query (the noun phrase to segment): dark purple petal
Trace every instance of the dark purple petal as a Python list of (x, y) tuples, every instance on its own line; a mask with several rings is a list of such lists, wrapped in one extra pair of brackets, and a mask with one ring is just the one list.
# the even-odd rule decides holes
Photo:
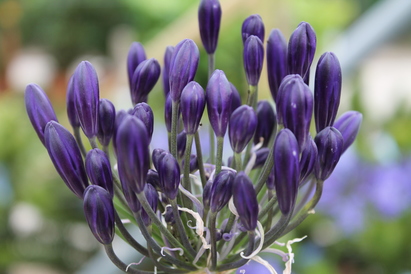
[(159, 169), (161, 160), (168, 152), (166, 150), (159, 148), (157, 148), (153, 150), (152, 155), (152, 160), (153, 164), (157, 171)]
[(146, 60), (146, 54), (144, 48), (141, 43), (137, 42), (133, 42), (130, 47), (128, 54), (127, 61), (127, 68), (129, 84), (130, 90), (131, 90), (132, 85), (132, 81), (133, 75), (135, 71), (139, 64), (145, 60)]
[(278, 90), (282, 80), (287, 74), (287, 44), (285, 39), (281, 31), (277, 29), (273, 29), (271, 32), (267, 42), (267, 46), (266, 50), (267, 56), (267, 69), (269, 85), (272, 97), (275, 102), (277, 102), (277, 98)]
[(315, 102), (314, 107), (314, 114), (317, 133), (328, 126), (332, 126), (335, 120), (340, 102), (341, 88), (342, 82), (341, 69), (338, 58), (331, 52), (325, 52), (320, 58), (317, 65), (315, 79), (314, 98)]
[(72, 75), (68, 83), (66, 94), (66, 98), (67, 114), (70, 125), (74, 128), (76, 128), (80, 127), (80, 122), (78, 119), (76, 110), (75, 105), (75, 96), (73, 84), (73, 77)]
[(93, 185), (98, 185), (102, 187), (110, 193), (112, 198), (114, 194), (113, 187), (113, 179), (110, 162), (106, 154), (102, 150), (95, 148), (88, 152), (85, 161), (86, 172), (90, 180)]
[[(156, 189), (150, 184), (146, 184), (144, 190), (145, 195), (147, 200), (154, 212), (158, 211), (157, 210), (158, 203), (159, 199)], [(144, 209), (142, 209), (141, 216), (142, 219), (145, 226), (149, 226), (151, 224), (151, 220), (150, 218)]]
[(111, 101), (107, 99), (100, 99), (99, 106), (99, 123), (98, 132), (97, 136), (101, 144), (105, 146), (108, 146), (113, 136), (115, 127), (116, 113), (115, 108)]
[(56, 169), (63, 180), (72, 192), (82, 200), (84, 191), (88, 184), (87, 176), (85, 170), (83, 160), (78, 146), (72, 134), (66, 129), (55, 121), (51, 121), (47, 123), (44, 133), (45, 146)]
[(233, 201), (239, 216), (242, 226), (248, 231), (254, 231), (257, 225), (258, 215), (259, 210), (258, 205), (257, 197), (253, 185), (251, 181), (245, 173), (241, 170), (236, 176), (234, 180), (233, 189)]
[(254, 135), (257, 125), (257, 117), (253, 108), (247, 105), (242, 105), (233, 112), (230, 118), (229, 125), (229, 138), (231, 146), (234, 152), (239, 153), (243, 151), (251, 139)]
[(166, 153), (160, 160), (159, 158), (158, 172), (160, 179), (160, 183), (162, 191), (167, 197), (168, 199), (173, 200), (177, 197), (180, 180), (180, 168), (177, 160), (173, 157), (171, 153)]
[(203, 88), (196, 82), (192, 81), (186, 85), (186, 86), (183, 90), (180, 100), (180, 105), (182, 117), (184, 128), (187, 134), (195, 134), (197, 131), (204, 111), (205, 105), (205, 97)]
[(138, 118), (145, 124), (147, 131), (149, 139), (149, 142), (151, 142), (152, 134), (153, 134), (154, 120), (154, 115), (152, 110), (150, 106), (146, 103), (142, 102), (135, 105), (132, 115), (133, 115)]
[(187, 135), (185, 131), (181, 131), (177, 136), (177, 150), (178, 158), (183, 158), (186, 150)]
[(245, 19), (242, 26), (242, 35), (243, 45), (248, 38), (248, 37), (252, 35), (256, 36), (262, 41), (264, 41), (265, 31), (265, 29), (264, 24), (260, 15), (256, 14), (254, 14)]
[(121, 110), (116, 113), (115, 122), (113, 137), (113, 146), (116, 153), (117, 149), (117, 145), (115, 139), (116, 141), (117, 132), (120, 125), (124, 118), (131, 114), (128, 114), (125, 110)]
[(218, 37), (220, 28), (221, 16), (222, 13), (220, 4), (218, 0), (201, 0), (198, 11), (199, 30), (202, 42), (205, 49), (208, 54), (213, 54), (216, 49), (218, 41)]
[(152, 58), (140, 63), (134, 72), (132, 79), (131, 92), (131, 98), (134, 105), (142, 102), (146, 102), (148, 97), (149, 92), (153, 89), (159, 78), (161, 71), (160, 65), (156, 59)]
[(238, 108), (242, 104), (241, 102), (241, 98), (239, 93), (236, 87), (230, 82), (231, 89), (232, 93), (232, 99), (231, 110), (232, 112)]
[(274, 167), (269, 174), (269, 175), (266, 182), (267, 189), (272, 190), (274, 190), (275, 186)]
[(233, 171), (229, 170), (222, 170), (214, 179), (211, 189), (210, 198), (210, 208), (212, 212), (218, 212), (222, 210), (224, 206), (228, 203), (232, 195), (232, 189), (234, 181), (235, 175), (236, 175)]
[(262, 41), (256, 35), (250, 35), (245, 42), (243, 55), (245, 72), (248, 84), (252, 86), (257, 86), (260, 78), (263, 65), (264, 55), (264, 47)]
[[(164, 117), (165, 123), (167, 130), (170, 134), (171, 130), (172, 124), (172, 100), (170, 95), (168, 95), (165, 102), (164, 111)], [(178, 109), (181, 110), (181, 108)]]
[(34, 84), (30, 84), (26, 87), (25, 94), (25, 100), (26, 110), (32, 125), (38, 136), (41, 142), (45, 145), (44, 134), (45, 128), (48, 122), (53, 121), (58, 121), (56, 115), (52, 106), (49, 99), (45, 93), (38, 85)]
[(147, 184), (151, 184), (153, 186), (158, 190), (160, 190), (160, 181), (159, 177), (158, 172), (152, 169), (149, 169), (146, 180)]
[(272, 106), (268, 101), (264, 100), (258, 102), (257, 107), (257, 124), (256, 131), (254, 135), (254, 144), (258, 144), (263, 137), (263, 147), (267, 146), (270, 139), (277, 127), (277, 118)]
[(274, 146), (274, 180), (277, 197), (280, 210), (284, 215), (289, 214), (293, 211), (297, 195), (300, 175), (299, 156), (299, 146), (297, 140), (292, 132), (288, 129), (283, 129), (278, 133)]
[(318, 150), (316, 145), (314, 141), (310, 136), (306, 143), (306, 144), (304, 148), (301, 153), (300, 166), (300, 184), (304, 183), (304, 182), (313, 172), (315, 168), (317, 162), (318, 154)]
[(255, 152), (256, 154), (256, 158), (255, 163), (253, 167), (253, 169), (259, 168), (263, 166), (266, 161), (267, 158), (270, 151), (270, 149), (266, 147), (263, 147), (259, 149)]
[(211, 191), (213, 183), (212, 181), (207, 181), (203, 189), (203, 204), (205, 209), (208, 209), (210, 207)]
[(83, 204), (85, 216), (91, 231), (95, 237), (101, 244), (105, 245), (109, 244), (113, 241), (115, 230), (115, 213), (111, 195), (103, 188), (99, 186), (95, 185), (89, 185), (85, 191)]
[(362, 114), (356, 111), (347, 111), (349, 112), (345, 112), (334, 124), (334, 127), (339, 130), (342, 135), (344, 140), (344, 144), (342, 153), (344, 153), (348, 148), (354, 142), (357, 135), (359, 131), (362, 121)]
[(163, 86), (163, 90), (165, 98), (167, 98), (169, 93), (170, 88), (169, 83), (169, 69), (173, 52), (174, 52), (174, 47), (172, 46), (167, 46), (164, 56), (164, 64), (162, 74)]

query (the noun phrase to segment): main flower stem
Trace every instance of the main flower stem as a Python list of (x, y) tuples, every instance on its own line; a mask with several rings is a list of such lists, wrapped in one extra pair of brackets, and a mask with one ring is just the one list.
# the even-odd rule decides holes
[(217, 213), (212, 211), (210, 212), (209, 223), (210, 238), (211, 248), (211, 270), (213, 271), (216, 269), (217, 261), (216, 239), (216, 219)]
[(216, 175), (221, 171), (222, 167), (223, 148), (224, 142), (224, 137), (217, 137), (217, 151), (216, 166), (216, 170), (215, 175)]
[(207, 181), (206, 182), (206, 178), (204, 168), (202, 153), (200, 140), (198, 130), (195, 134), (195, 141), (197, 157), (198, 164), (200, 176), (203, 188), (204, 188), (205, 185)]
[(177, 136), (178, 118), (178, 114), (179, 102), (176, 102), (172, 101), (172, 129), (171, 127), (170, 150), (171, 154), (177, 159), (178, 159), (177, 150)]

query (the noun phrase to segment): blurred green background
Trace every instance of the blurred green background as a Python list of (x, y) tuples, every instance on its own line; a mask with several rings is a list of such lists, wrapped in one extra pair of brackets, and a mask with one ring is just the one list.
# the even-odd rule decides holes
[[(339, 168), (326, 184), (324, 200), (319, 203), (317, 213), (309, 218), (290, 236), (297, 237), (308, 235), (307, 239), (293, 247), (296, 255), (294, 273), (411, 273), (411, 247), (410, 243), (411, 213), (411, 21), (406, 14), (411, 14), (409, 0), (255, 0), (222, 0), (223, 16), (218, 49), (216, 55), (216, 67), (223, 70), (244, 96), (247, 90), (242, 64), (241, 23), (249, 15), (257, 13), (263, 17), (267, 38), (271, 28), (280, 28), (287, 39), (300, 21), (308, 21), (316, 31), (318, 43), (316, 61), (324, 51), (335, 51), (343, 66), (344, 80), (340, 113), (352, 109), (363, 112), (364, 119), (358, 142), (342, 158)], [(205, 86), (207, 77), (207, 59), (198, 35), (197, 8), (199, 1), (185, 0), (157, 0), (147, 1), (125, 0), (56, 0), (0, 0), (0, 273), (24, 274), (29, 273), (90, 273), (90, 263), (97, 260), (100, 248), (90, 232), (84, 219), (81, 202), (64, 186), (26, 116), (24, 101), (24, 88), (30, 82), (38, 83), (48, 93), (61, 123), (68, 126), (65, 110), (65, 90), (68, 79), (79, 61), (86, 59), (92, 62), (99, 75), (101, 96), (112, 100), (118, 109), (130, 107), (125, 61), (131, 41), (139, 41), (144, 45), (149, 58), (154, 57), (162, 63), (165, 48), (185, 38), (192, 38), (200, 48), (201, 60), (196, 80)], [(155, 112), (156, 125), (163, 122), (163, 101), (161, 80), (148, 99)], [(264, 70), (260, 87), (261, 98), (271, 99)]]

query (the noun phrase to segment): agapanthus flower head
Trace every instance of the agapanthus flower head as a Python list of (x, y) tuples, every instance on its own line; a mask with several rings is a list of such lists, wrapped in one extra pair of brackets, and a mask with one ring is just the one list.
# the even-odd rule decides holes
[(317, 163), (318, 151), (316, 144), (310, 135), (301, 153), (300, 164), (300, 185), (304, 183), (307, 178), (314, 172), (315, 167)]
[[(145, 186), (144, 191), (146, 198), (154, 212), (156, 213), (159, 200), (159, 198), (156, 190), (154, 186), (150, 184), (147, 183)], [(150, 225), (152, 221), (144, 209), (143, 209), (141, 213), (141, 217), (145, 226), (149, 226)]]
[(232, 93), (232, 99), (231, 110), (232, 112), (238, 108), (242, 104), (241, 102), (241, 98), (239, 93), (236, 87), (230, 82), (231, 89)]
[(142, 44), (138, 42), (133, 42), (130, 47), (129, 50), (127, 58), (127, 68), (129, 84), (130, 90), (132, 87), (132, 81), (133, 75), (135, 71), (139, 64), (145, 60), (146, 60), (146, 54), (144, 48)]
[(118, 169), (120, 180), (129, 186), (131, 190), (140, 193), (144, 190), (144, 186), (146, 182), (146, 177), (149, 167), (149, 139), (146, 127), (140, 119), (131, 115), (127, 115), (122, 121), (117, 130), (115, 141), (117, 150), (116, 152), (118, 161)]
[(67, 115), (70, 125), (74, 128), (79, 128), (80, 126), (80, 122), (77, 116), (77, 113), (75, 107), (75, 96), (73, 84), (73, 76), (71, 76), (69, 80), (66, 92), (66, 101), (67, 111)]
[(267, 72), (269, 84), (270, 89), (272, 97), (275, 102), (277, 101), (277, 96), (278, 90), (282, 80), (287, 74), (287, 44), (285, 39), (283, 35), (279, 29), (273, 29), (270, 33), (267, 43), (266, 51), (267, 57)]
[(97, 136), (100, 142), (103, 146), (108, 146), (112, 138), (114, 133), (116, 114), (115, 108), (112, 102), (107, 99), (100, 99), (99, 106), (99, 111), (98, 116), (99, 114), (99, 123), (98, 132)]
[(310, 67), (314, 57), (316, 48), (316, 35), (313, 29), (309, 23), (305, 22), (301, 22), (296, 29), (292, 34), (289, 40), (287, 56), (288, 74), (299, 74), (304, 80), (308, 85), (309, 77), (309, 73)]
[(156, 59), (151, 58), (141, 62), (138, 66), (134, 72), (132, 79), (131, 86), (131, 97), (133, 105), (143, 102), (147, 102), (148, 95), (158, 81), (161, 71), (160, 65)]
[(242, 226), (248, 231), (254, 231), (257, 225), (258, 213), (258, 203), (256, 193), (253, 185), (249, 177), (241, 170), (236, 176), (234, 180), (233, 189), (233, 201), (239, 216)]
[(320, 180), (326, 180), (330, 176), (338, 162), (343, 152), (344, 140), (341, 134), (336, 128), (332, 127), (326, 127), (321, 131), (317, 134), (314, 140), (317, 146), (318, 152), (318, 163), (315, 172), (316, 178)]
[(180, 183), (180, 168), (178, 163), (171, 153), (165, 153), (165, 155), (159, 159), (158, 164), (158, 169), (157, 169), (160, 179), (160, 188), (162, 189), (162, 193), (164, 193), (168, 199), (174, 200), (178, 194), (178, 190)]
[(235, 176), (235, 172), (228, 170), (223, 170), (214, 178), (210, 192), (210, 208), (212, 212), (218, 212), (223, 209), (223, 208), (229, 201), (232, 195), (232, 190)]
[(332, 126), (336, 117), (340, 101), (341, 89), (342, 82), (341, 69), (338, 58), (331, 52), (325, 52), (320, 58), (317, 65), (315, 77), (314, 100), (314, 114), (317, 133), (328, 126)]
[(93, 185), (98, 185), (102, 187), (108, 191), (112, 197), (114, 196), (113, 183), (113, 179), (110, 162), (108, 156), (101, 150), (97, 148), (94, 148), (87, 153), (85, 161), (86, 172), (90, 180)]
[(256, 112), (257, 118), (257, 125), (256, 130), (254, 136), (254, 144), (258, 144), (263, 138), (263, 146), (265, 147), (267, 146), (271, 136), (274, 134), (277, 127), (277, 118), (273, 108), (269, 102), (265, 100), (262, 100), (257, 103), (257, 108)]
[(230, 84), (226, 77), (224, 72), (220, 70), (215, 70), (209, 79), (208, 84), (206, 90), (206, 97), (208, 114), (211, 125), (217, 137), (223, 137), (226, 132), (229, 119), (232, 111), (231, 107), (232, 101), (232, 93)]
[(279, 208), (284, 215), (290, 214), (293, 210), (297, 196), (300, 176), (299, 155), (299, 146), (297, 140), (292, 132), (288, 129), (283, 129), (279, 132), (274, 145), (274, 181)]
[(213, 54), (215, 51), (217, 46), (220, 27), (221, 17), (222, 13), (220, 4), (218, 0), (201, 0), (198, 11), (198, 15), (199, 29), (202, 42), (205, 49), (208, 54)]
[(47, 123), (44, 133), (45, 146), (54, 165), (59, 174), (70, 190), (78, 197), (82, 200), (84, 191), (88, 184), (87, 176), (85, 171), (82, 157), (78, 146), (72, 134), (60, 124), (55, 121), (51, 121)]
[(82, 129), (84, 133), (88, 138), (92, 138), (96, 136), (98, 132), (98, 122), (99, 100), (99, 86), (97, 74), (92, 64), (87, 61), (82, 61), (77, 67), (73, 75), (73, 82), (75, 109)]
[(174, 102), (179, 102), (181, 94), (184, 88), (187, 84), (193, 80), (196, 73), (199, 61), (199, 51), (197, 46), (191, 39), (185, 39), (176, 45), (174, 50), (169, 68), (169, 78), (170, 96)]
[(250, 35), (245, 42), (244, 47), (243, 55), (244, 63), (244, 67), (247, 81), (249, 85), (253, 86), (257, 86), (260, 78), (263, 65), (264, 55), (264, 47), (262, 42), (259, 37), (254, 35)]
[(115, 214), (114, 207), (111, 195), (103, 188), (99, 186), (95, 185), (89, 185), (85, 191), (83, 204), (85, 216), (91, 231), (95, 237), (100, 243), (104, 245), (111, 244), (114, 238), (115, 230)]
[(138, 118), (143, 122), (146, 127), (149, 139), (149, 143), (151, 140), (153, 134), (154, 120), (154, 116), (153, 112), (151, 108), (147, 103), (143, 102), (135, 105), (133, 109), (132, 115), (133, 115)]
[(185, 132), (188, 134), (195, 134), (197, 131), (204, 111), (205, 105), (205, 99), (204, 90), (197, 82), (191, 81), (193, 82), (188, 83), (184, 89), (181, 96), (180, 103), (182, 118)]
[(53, 121), (58, 121), (53, 108), (51, 104), (49, 99), (46, 94), (38, 85), (34, 84), (30, 84), (26, 87), (25, 94), (25, 98), (26, 110), (32, 125), (38, 136), (41, 142), (45, 145), (44, 134), (45, 128), (48, 122)]
[(255, 112), (253, 108), (247, 105), (242, 105), (234, 111), (231, 115), (229, 123), (229, 138), (231, 146), (234, 152), (239, 153), (243, 151), (253, 136), (257, 127), (257, 117)]
[(362, 123), (362, 114), (356, 111), (348, 111), (343, 114), (340, 117), (334, 124), (333, 126), (337, 129), (339, 130), (343, 137), (344, 141), (343, 150), (342, 152), (343, 154), (354, 141), (359, 131), (361, 123)]
[(174, 47), (172, 46), (167, 46), (166, 49), (164, 56), (164, 64), (162, 72), (163, 88), (163, 90), (165, 98), (167, 98), (170, 89), (169, 78), (169, 69), (173, 52), (174, 52)]
[(265, 31), (265, 29), (264, 24), (260, 15), (256, 14), (254, 14), (245, 19), (242, 25), (242, 38), (244, 45), (249, 36), (253, 35), (258, 37), (261, 41), (264, 41)]

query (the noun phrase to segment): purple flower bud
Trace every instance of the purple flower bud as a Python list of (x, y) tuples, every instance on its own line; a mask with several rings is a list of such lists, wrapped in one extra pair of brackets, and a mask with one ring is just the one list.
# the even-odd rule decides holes
[(186, 150), (187, 135), (185, 131), (181, 131), (177, 136), (177, 152), (178, 158), (183, 158)]
[(174, 102), (179, 102), (182, 91), (187, 84), (193, 80), (197, 70), (199, 59), (199, 51), (197, 46), (191, 39), (185, 39), (178, 44), (177, 45), (173, 53), (169, 69), (169, 74), (170, 96)]
[(283, 121), (284, 127), (290, 129), (296, 137), (301, 148), (303, 148), (309, 133), (313, 107), (313, 96), (310, 89), (303, 81), (299, 75), (292, 75), (289, 77), (284, 78), (284, 80), (289, 80), (285, 83), (283, 82), (280, 87), (278, 99), (278, 113), (280, 113)]
[(255, 113), (253, 108), (247, 105), (242, 105), (233, 112), (230, 118), (229, 127), (229, 138), (231, 146), (234, 152), (239, 153), (244, 150), (248, 143), (254, 135), (257, 125), (257, 117)]
[(184, 128), (187, 134), (195, 134), (197, 131), (204, 111), (205, 105), (205, 97), (203, 88), (196, 82), (192, 81), (186, 85), (186, 86), (183, 90), (180, 100), (180, 104), (182, 117)]
[(263, 147), (259, 149), (255, 152), (256, 154), (256, 158), (255, 163), (253, 167), (253, 169), (259, 168), (263, 166), (266, 161), (267, 158), (270, 151), (270, 149), (266, 147)]
[(52, 106), (49, 99), (45, 93), (38, 85), (34, 84), (30, 84), (26, 87), (25, 94), (25, 98), (26, 110), (33, 127), (37, 134), (41, 142), (45, 145), (44, 134), (45, 128), (48, 122), (53, 121), (58, 121), (56, 115)]
[(159, 148), (157, 148), (153, 150), (152, 155), (152, 160), (153, 164), (157, 171), (159, 170), (159, 168), (161, 160), (168, 152), (163, 149)]
[(76, 128), (80, 127), (80, 121), (78, 120), (77, 113), (75, 107), (75, 96), (73, 84), (73, 77), (72, 75), (68, 83), (66, 94), (66, 98), (67, 114), (70, 125), (74, 128)]
[(84, 191), (88, 184), (87, 176), (85, 171), (82, 157), (78, 146), (72, 134), (66, 129), (55, 121), (51, 121), (47, 123), (44, 133), (45, 146), (54, 165), (57, 171), (70, 190), (78, 197), (82, 200)]
[(341, 156), (343, 152), (344, 140), (341, 134), (336, 128), (332, 127), (326, 127), (321, 131), (317, 134), (314, 140), (317, 146), (318, 152), (318, 166), (316, 167), (315, 174), (318, 179), (323, 181), (327, 179), (331, 175)]
[(83, 204), (85, 216), (91, 231), (95, 237), (101, 244), (105, 245), (109, 244), (113, 241), (115, 230), (115, 213), (111, 195), (103, 188), (99, 186), (95, 185), (89, 185), (85, 191)]
[(267, 42), (267, 46), (266, 50), (267, 56), (267, 69), (269, 85), (272, 97), (275, 102), (277, 102), (277, 98), (278, 90), (282, 80), (287, 74), (287, 44), (285, 39), (281, 31), (277, 29), (273, 29), (271, 32)]
[(170, 89), (169, 82), (169, 69), (173, 52), (174, 52), (174, 47), (172, 46), (167, 46), (164, 56), (164, 65), (162, 74), (163, 86), (163, 90), (165, 98), (167, 98)]
[[(170, 95), (169, 94), (166, 98), (164, 109), (164, 115), (165, 123), (167, 130), (170, 134), (171, 130), (172, 124), (172, 100)], [(181, 110), (180, 107), (179, 110)]]
[(343, 137), (344, 141), (343, 150), (342, 152), (343, 154), (354, 141), (359, 131), (362, 121), (362, 114), (356, 111), (349, 111), (345, 113), (334, 123), (334, 127), (339, 130)]
[(85, 161), (86, 172), (90, 180), (93, 185), (98, 185), (102, 187), (110, 193), (112, 198), (114, 194), (113, 187), (113, 179), (112, 175), (110, 162), (106, 154), (102, 150), (95, 148), (88, 152)]
[(97, 136), (101, 144), (105, 146), (108, 146), (112, 137), (113, 137), (115, 127), (116, 113), (115, 108), (111, 101), (107, 99), (100, 99), (99, 106), (99, 123), (98, 132)]
[[(175, 220), (172, 208), (173, 207), (170, 206), (166, 207), (165, 211), (164, 218), (167, 223), (172, 225), (175, 224)], [(180, 214), (181, 216), (181, 213)]]
[[(156, 189), (150, 184), (146, 184), (144, 190), (145, 195), (150, 206), (153, 210), (155, 213), (157, 210), (158, 202), (159, 198)], [(145, 226), (149, 226), (151, 223), (151, 219), (148, 215), (144, 209), (142, 209), (141, 216), (142, 219)]]
[(214, 179), (211, 189), (210, 198), (210, 208), (212, 212), (217, 212), (221, 211), (223, 207), (227, 204), (230, 199), (232, 195), (232, 191), (234, 180), (236, 174), (232, 171), (228, 170), (222, 170)]
[(131, 210), (131, 211), (136, 213), (140, 211), (142, 207), (140, 202), (137, 197), (136, 194), (130, 187), (127, 183), (127, 182), (123, 180), (121, 183), (123, 193), (128, 205)]
[(270, 103), (266, 100), (258, 101), (257, 108), (257, 124), (256, 131), (254, 135), (254, 144), (258, 144), (263, 137), (263, 146), (265, 147), (267, 146), (271, 136), (277, 127), (277, 119), (274, 111)]
[(178, 194), (178, 190), (180, 182), (180, 168), (177, 160), (173, 157), (171, 153), (167, 153), (159, 160), (158, 167), (158, 172), (160, 179), (160, 183), (162, 191), (167, 197), (169, 199), (174, 200)]
[(266, 182), (267, 189), (272, 190), (274, 190), (275, 186), (274, 167), (269, 174)]
[(73, 75), (73, 84), (75, 103), (75, 107), (80, 124), (85, 134), (89, 139), (97, 135), (98, 129), (99, 94), (99, 85), (98, 81), (97, 74), (92, 64), (87, 61), (82, 61), (77, 67)]
[(310, 136), (306, 143), (306, 144), (304, 148), (301, 153), (300, 166), (300, 184), (302, 184), (313, 172), (316, 165), (318, 156), (318, 152), (316, 144), (312, 138)]
[(242, 26), (242, 37), (243, 43), (245, 43), (249, 36), (253, 35), (258, 37), (261, 41), (264, 41), (265, 31), (265, 29), (264, 24), (260, 15), (256, 14), (254, 14), (245, 19)]
[(248, 231), (254, 231), (257, 225), (258, 212), (259, 212), (257, 197), (253, 185), (251, 181), (245, 173), (242, 171), (236, 174), (234, 181), (233, 188), (233, 201), (239, 215), (240, 220), (243, 227)]
[(146, 127), (142, 121), (134, 116), (129, 115), (124, 117), (117, 131), (116, 138), (115, 140), (117, 149), (118, 169), (120, 180), (129, 186), (131, 190), (140, 193), (144, 190), (144, 186), (146, 182), (146, 177), (149, 167), (149, 138), (147, 132)]
[(203, 204), (205, 209), (208, 209), (210, 206), (211, 195), (211, 191), (213, 183), (213, 182), (208, 180), (203, 189)]
[(113, 146), (116, 153), (117, 153), (117, 145), (115, 139), (116, 141), (117, 132), (120, 125), (124, 118), (128, 116), (129, 115), (125, 110), (121, 110), (116, 113), (115, 122), (113, 137)]
[(133, 115), (138, 118), (143, 122), (146, 127), (149, 139), (149, 143), (151, 140), (153, 132), (154, 120), (154, 116), (153, 112), (151, 108), (147, 103), (143, 102), (141, 103), (136, 104), (133, 110)]
[(309, 70), (314, 57), (315, 52), (316, 48), (316, 35), (311, 25), (305, 22), (301, 22), (296, 29), (292, 34), (289, 41), (288, 48), (288, 58), (287, 56), (288, 64), (288, 74), (299, 74), (304, 80), (304, 82), (308, 84), (309, 78)]
[(202, 0), (199, 6), (198, 13), (199, 29), (202, 42), (205, 49), (208, 54), (213, 54), (216, 49), (218, 41), (218, 37), (220, 28), (221, 16), (222, 13), (220, 4), (218, 0)]
[(245, 72), (248, 84), (252, 86), (257, 86), (260, 78), (263, 65), (264, 55), (264, 47), (262, 42), (256, 35), (250, 35), (245, 42), (244, 47), (243, 55)]
[(209, 79), (208, 84), (206, 90), (206, 97), (208, 114), (210, 123), (217, 137), (223, 137), (226, 132), (228, 123), (232, 110), (231, 111), (232, 94), (231, 87), (223, 71), (219, 70), (215, 70)]
[(156, 59), (152, 58), (140, 63), (134, 72), (132, 79), (131, 86), (131, 98), (134, 105), (142, 102), (146, 102), (149, 93), (153, 88), (157, 82), (159, 78), (161, 71), (160, 65)]
[(288, 129), (283, 129), (278, 133), (274, 146), (274, 182), (280, 210), (284, 215), (289, 214), (292, 212), (295, 205), (298, 189), (300, 175), (299, 156), (299, 148), (297, 140), (292, 132)]
[(335, 120), (340, 102), (342, 80), (341, 73), (341, 68), (337, 57), (331, 52), (326, 52), (321, 57), (318, 62), (316, 70), (314, 95), (315, 99), (314, 110), (314, 114), (316, 125), (316, 129), (317, 133), (328, 126), (332, 126)]
[[(194, 173), (195, 171), (199, 169), (198, 160), (196, 155), (192, 154), (190, 156), (190, 173)], [(184, 160), (183, 158), (182, 165), (183, 167), (184, 165)]]
[(135, 71), (139, 64), (145, 60), (146, 60), (146, 54), (144, 48), (141, 43), (137, 42), (133, 42), (130, 47), (128, 54), (127, 61), (127, 68), (130, 90), (132, 87), (132, 79)]
[(150, 168), (147, 174), (146, 183), (149, 184), (150, 184), (158, 190), (160, 190), (160, 181), (159, 177), (158, 172)]
[(236, 87), (230, 82), (231, 89), (232, 93), (232, 97), (231, 110), (232, 112), (238, 108), (242, 104), (241, 102), (241, 98), (239, 93)]

